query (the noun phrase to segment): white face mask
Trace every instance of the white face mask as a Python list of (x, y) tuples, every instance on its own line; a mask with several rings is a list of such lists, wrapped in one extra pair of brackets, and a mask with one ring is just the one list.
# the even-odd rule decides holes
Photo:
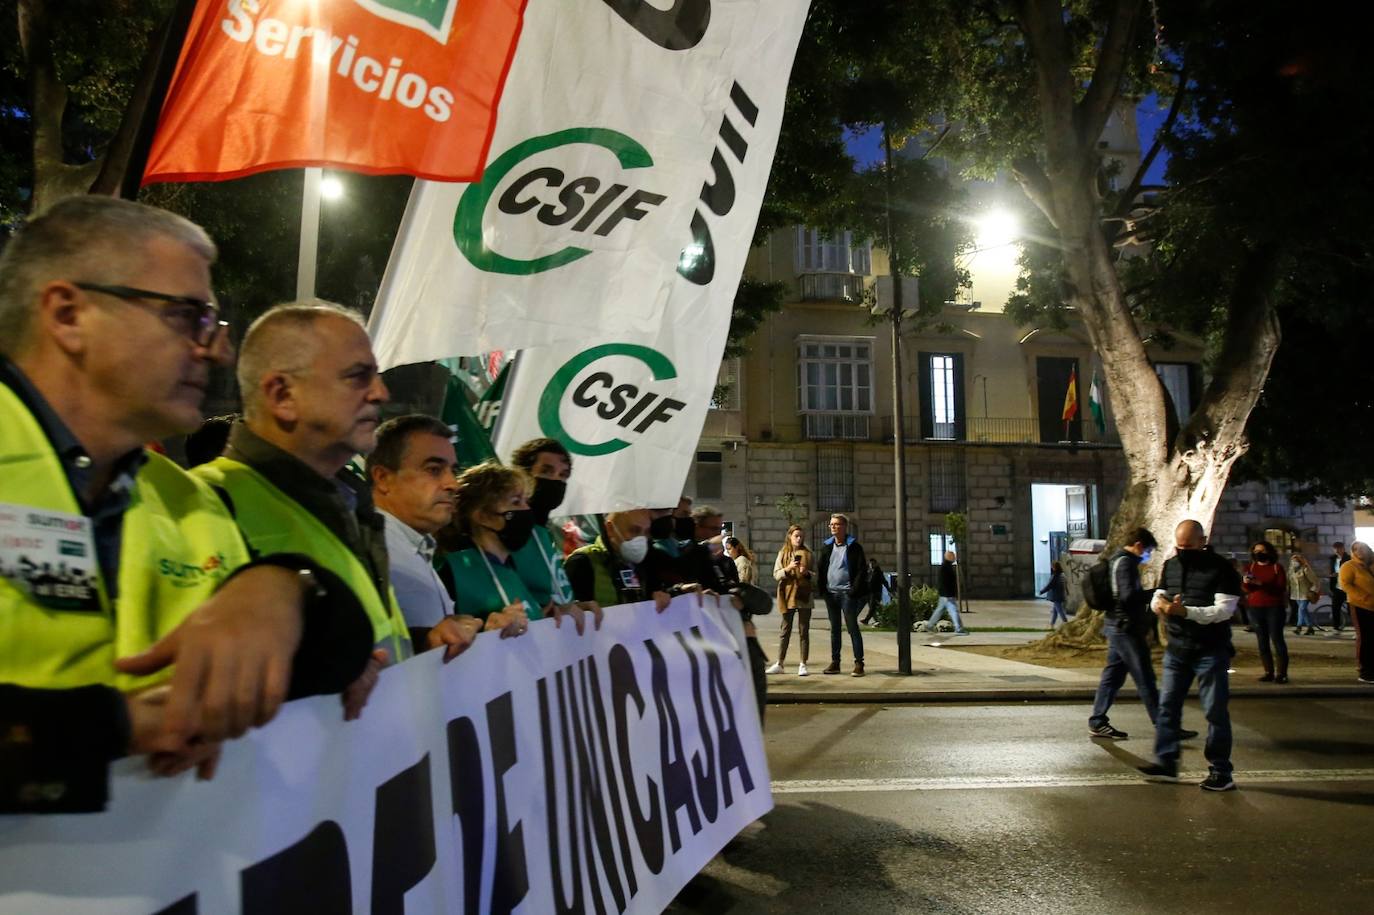
[(642, 535), (623, 541), (620, 545), (618, 551), (620, 555), (625, 561), (636, 565), (644, 561), (649, 549), (648, 537)]

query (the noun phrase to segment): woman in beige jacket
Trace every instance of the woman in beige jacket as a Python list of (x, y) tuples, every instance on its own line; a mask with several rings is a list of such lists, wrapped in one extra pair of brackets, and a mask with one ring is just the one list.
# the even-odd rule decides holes
[(778, 660), (766, 670), (768, 674), (782, 673), (795, 617), (800, 619), (799, 635), (801, 658), (797, 673), (801, 676), (808, 676), (807, 662), (809, 655), (809, 627), (813, 604), (812, 594), (815, 574), (814, 555), (804, 542), (804, 532), (800, 526), (793, 525), (788, 529), (783, 546), (776, 558), (773, 574), (778, 583), (777, 602), (782, 618), (782, 627)]

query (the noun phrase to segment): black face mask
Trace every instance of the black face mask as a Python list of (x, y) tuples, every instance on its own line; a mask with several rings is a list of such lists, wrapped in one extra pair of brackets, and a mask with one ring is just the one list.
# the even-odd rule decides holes
[(506, 520), (505, 525), (502, 529), (496, 532), (499, 540), (507, 549), (513, 552), (520, 550), (530, 539), (535, 523), (533, 511), (526, 509), (506, 512), (504, 516)]
[(674, 533), (674, 518), (670, 515), (666, 515), (652, 520), (649, 529), (649, 535), (651, 539), (658, 540), (663, 540), (672, 537)]
[(1273, 561), (1273, 557), (1265, 552), (1257, 552), (1253, 554), (1253, 560), (1262, 563), (1268, 563)]
[(682, 540), (691, 540), (695, 538), (696, 525), (694, 521), (690, 516), (685, 518), (674, 518), (674, 534), (677, 539)]
[(553, 510), (561, 504), (565, 497), (567, 485), (566, 481), (546, 478), (536, 478), (533, 492), (528, 501), (534, 517), (534, 524), (546, 524)]

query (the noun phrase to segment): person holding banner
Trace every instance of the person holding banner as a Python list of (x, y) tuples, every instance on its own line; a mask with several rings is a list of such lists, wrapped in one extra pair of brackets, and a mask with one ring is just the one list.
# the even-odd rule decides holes
[(367, 484), (345, 469), (355, 454), (369, 454), (375, 446), (381, 406), (388, 398), (359, 315), (338, 305), (316, 301), (276, 305), (253, 322), (244, 336), (237, 372), (243, 403), (243, 419), (233, 427), (225, 454), (191, 471), (218, 491), (230, 510), (249, 548), (258, 555), (289, 551), (313, 557), (338, 604), (360, 605), (371, 623), (374, 644), (366, 670), (344, 693), (345, 718), (357, 719), (382, 667), (411, 656), (411, 640), (390, 586), (383, 517), (375, 510)]
[(268, 555), (253, 561), (228, 512), (209, 488), (142, 443), (196, 430), (211, 366), (233, 360), (209, 281), (216, 248), (201, 227), (163, 210), (106, 197), (86, 196), (62, 200), (14, 234), (0, 259), (0, 429), (0, 618), (0, 682), (4, 687), (0, 806), (12, 810), (78, 812), (101, 809), (106, 799), (105, 762), (128, 752), (155, 752), (155, 771), (169, 772), (195, 764), (205, 778), (212, 773), (218, 742), (267, 723), (288, 697), (339, 691), (362, 670), (369, 645), (362, 616), (328, 612), (310, 598), (316, 587), (308, 557)]
[(660, 613), (667, 608), (671, 600), (666, 588), (646, 561), (650, 554), (649, 532), (651, 521), (649, 509), (635, 509), (607, 514), (604, 531), (594, 542), (573, 552), (566, 560), (565, 567), (575, 598), (581, 601), (595, 601), (603, 607), (652, 599)]
[(562, 502), (571, 473), (572, 459), (566, 447), (555, 438), (541, 437), (522, 444), (512, 454), (510, 463), (529, 474), (533, 480), (533, 488), (529, 499), (534, 525), (529, 542), (511, 555), (522, 580), (542, 606), (548, 607), (558, 626), (564, 616), (572, 616), (579, 634), (584, 631), (586, 612), (593, 613), (595, 629), (600, 629), (603, 617), (602, 607), (595, 601), (580, 602), (575, 600), (564, 567), (564, 558), (547, 526), (552, 512)]
[(470, 545), (443, 556), (438, 573), (454, 602), (454, 611), (484, 620), (485, 631), (500, 631), (503, 639), (525, 634), (529, 621), (543, 618), (542, 606), (519, 575), (512, 554), (526, 545), (535, 523), (527, 500), (534, 483), (525, 471), (488, 461), (466, 470), (457, 479), (455, 499), (457, 525), (470, 541)]
[(450, 428), (436, 418), (416, 413), (390, 419), (377, 428), (377, 446), (367, 458), (367, 474), (371, 481), (374, 501), (386, 524), (385, 533), (391, 584), (414, 644), (445, 649), (444, 661), (449, 661), (468, 648), (483, 624), (471, 615), (453, 615), (453, 603), (434, 568), (435, 534), (452, 520), (458, 463)]

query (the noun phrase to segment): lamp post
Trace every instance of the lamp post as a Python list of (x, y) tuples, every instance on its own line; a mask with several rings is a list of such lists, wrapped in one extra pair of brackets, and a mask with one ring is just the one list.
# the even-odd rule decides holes
[(323, 177), (323, 169), (319, 167), (306, 167), (304, 171), (304, 177), (298, 257), (296, 297), (300, 301), (307, 301), (315, 297), (321, 200), (339, 200), (344, 194), (343, 184), (337, 177)]
[(893, 290), (892, 314), (893, 408), (895, 504), (894, 508), (897, 561), (897, 600), (898, 606), (897, 635), (899, 672), (904, 675), (912, 674), (911, 649), (912, 612), (910, 601), (910, 576), (907, 544), (905, 447), (901, 341), (900, 337), (903, 302), (901, 279), (895, 237), (892, 226), (892, 148), (888, 125), (884, 121), (883, 132), (885, 155), (885, 212), (889, 267)]

